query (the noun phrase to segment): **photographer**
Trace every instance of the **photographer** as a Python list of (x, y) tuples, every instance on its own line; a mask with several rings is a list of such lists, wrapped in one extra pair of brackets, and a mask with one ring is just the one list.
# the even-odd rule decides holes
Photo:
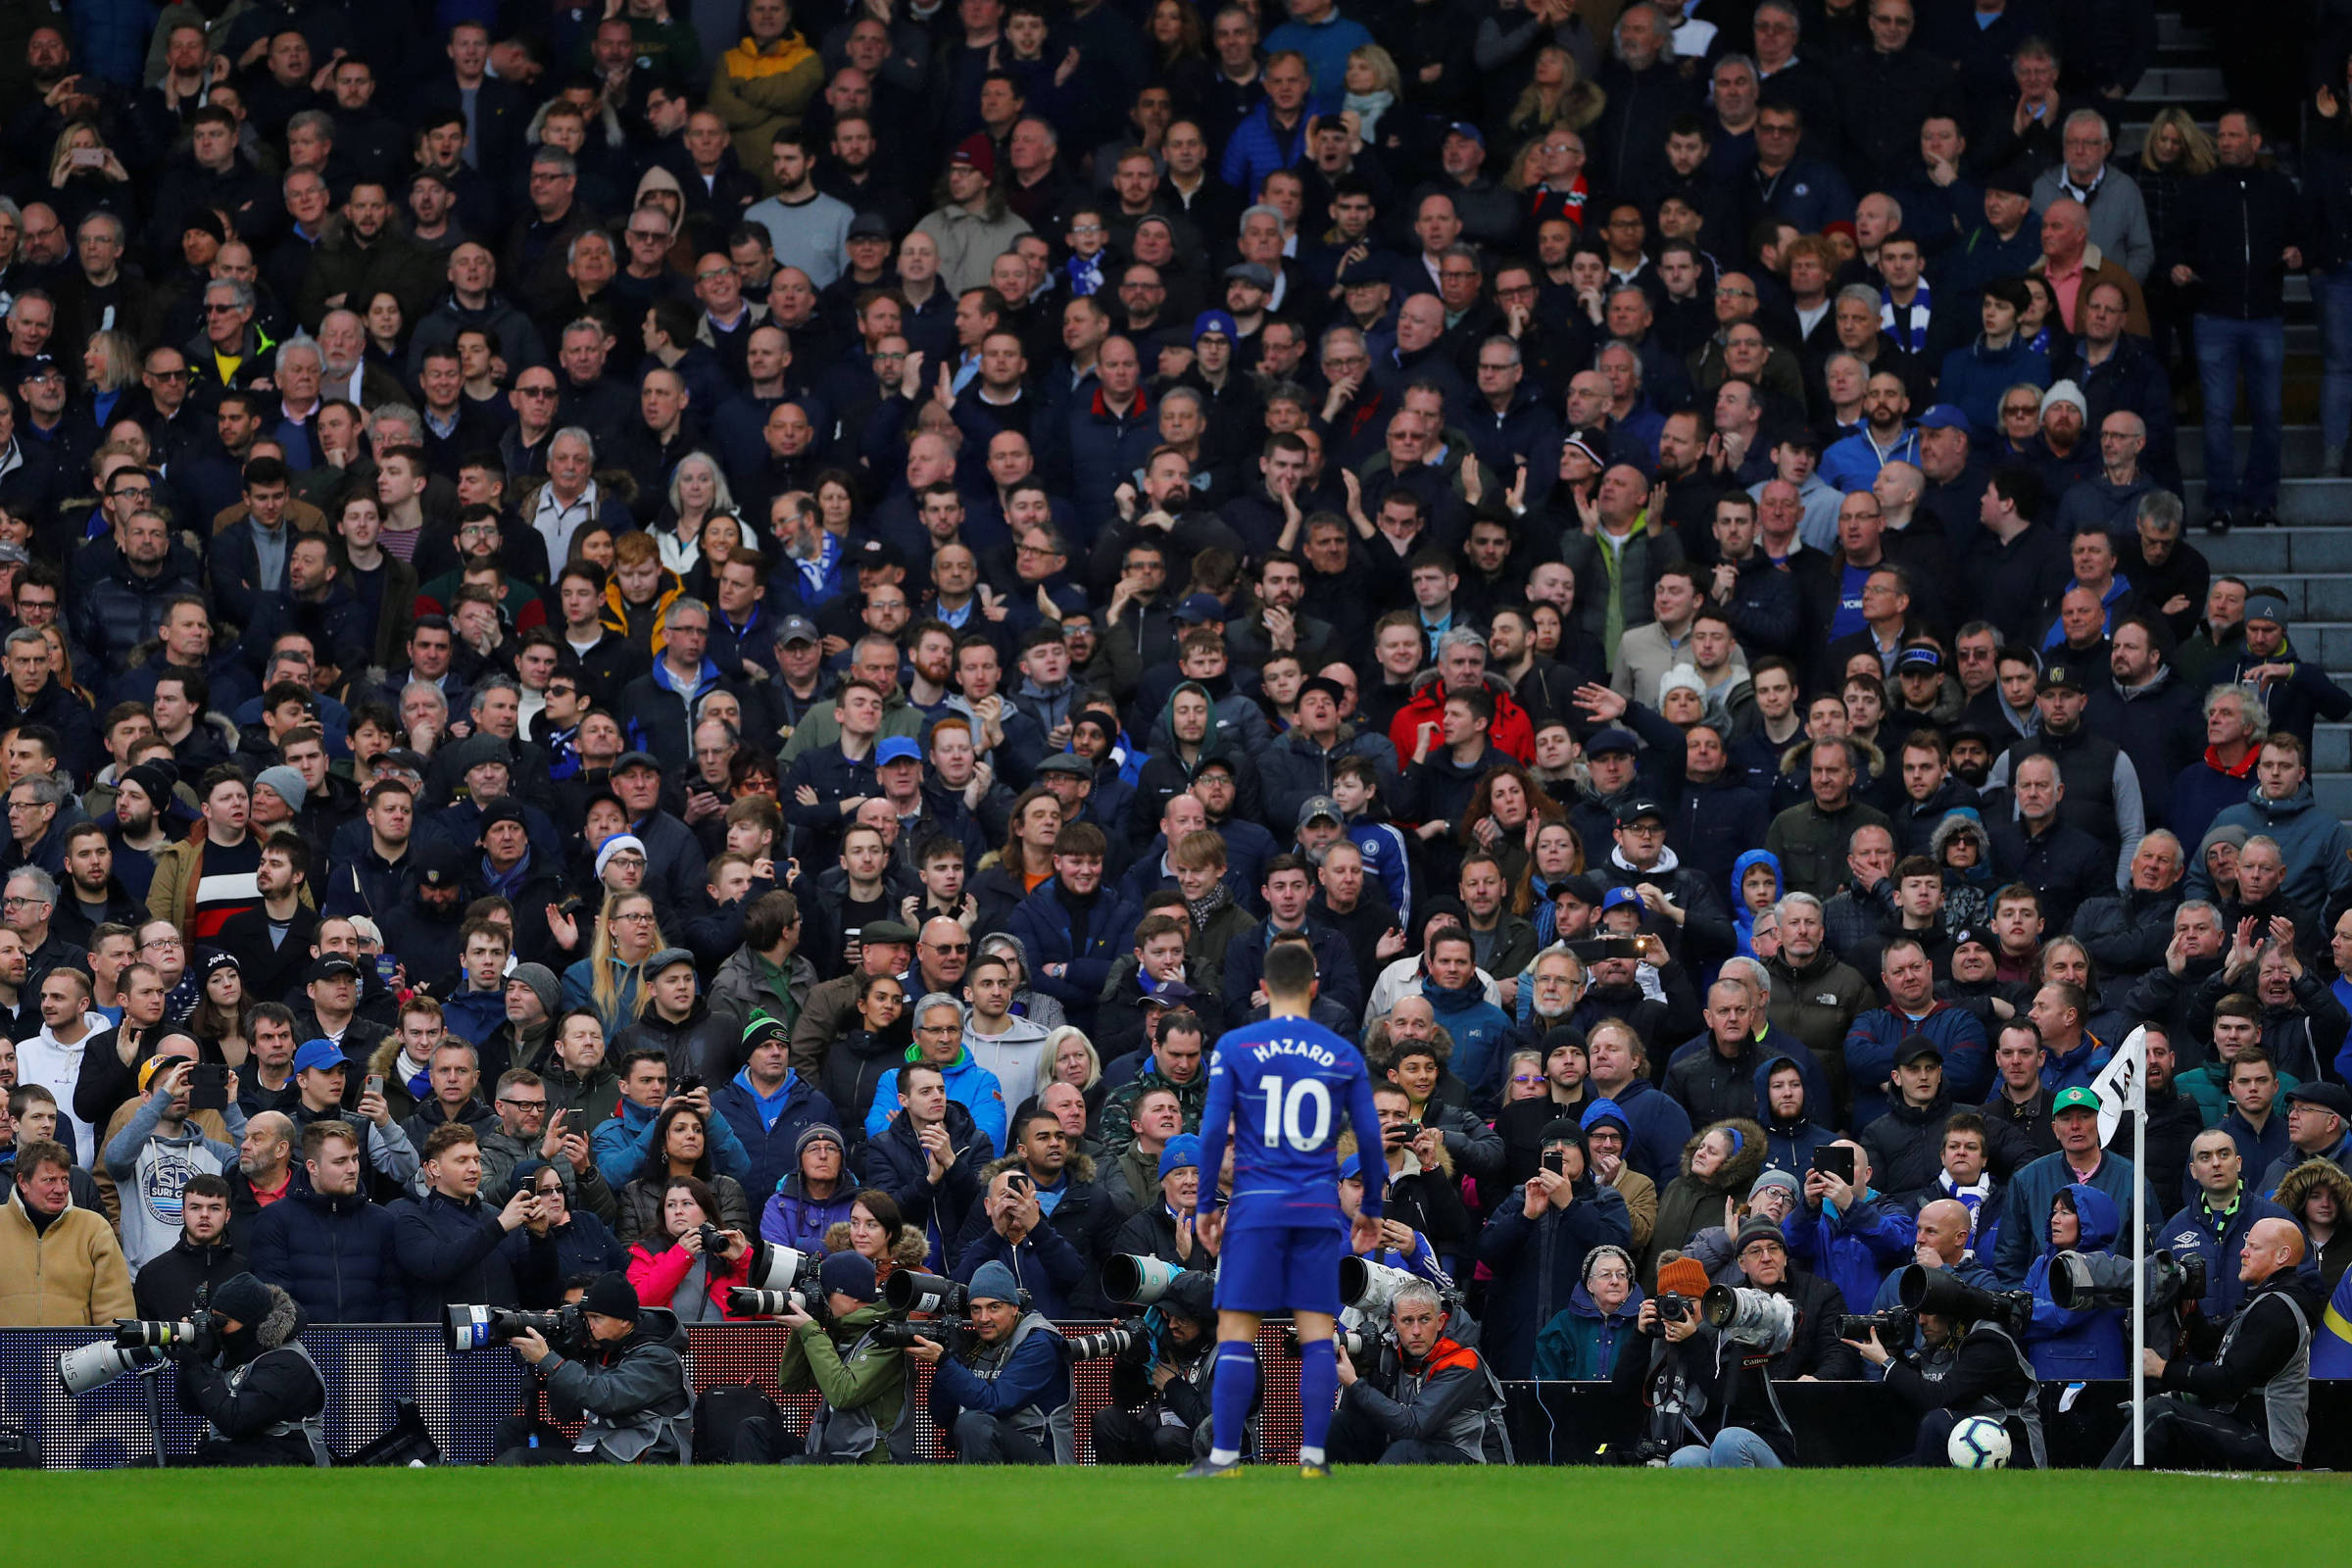
[[(2192, 1347), (2212, 1346), (2211, 1359), (2167, 1358), (2148, 1348), (2140, 1351), (2147, 1376), (2164, 1394), (2148, 1398), (2144, 1450), (2147, 1468), (2257, 1470), (2289, 1469), (2299, 1466), (2309, 1427), (2310, 1343), (2326, 1309), (2318, 1293), (2298, 1272), (2306, 1250), (2304, 1237), (2289, 1219), (2262, 1219), (2250, 1229), (2239, 1250), (2237, 1276), (2247, 1292), (2244, 1303), (2217, 1333), (2212, 1319), (2190, 1317), (2185, 1336)], [(2128, 1429), (2102, 1462), (2105, 1469), (2129, 1467), (2132, 1452)]]
[(1836, 1289), (1824, 1280), (1790, 1265), (1783, 1231), (1769, 1218), (1751, 1216), (1741, 1223), (1734, 1240), (1734, 1257), (1740, 1276), (1738, 1283), (1787, 1298), (1796, 1313), (1796, 1328), (1788, 1345), (1772, 1357), (1768, 1370), (1773, 1379), (1788, 1381), (1860, 1380), (1865, 1374), (1860, 1362), (1836, 1335), (1842, 1304)]
[(1927, 1288), (1916, 1309), (1917, 1336), (1923, 1348), (1919, 1354), (1892, 1355), (1874, 1331), (1868, 1340), (1847, 1342), (1864, 1359), (1883, 1370), (1887, 1388), (1921, 1417), (1914, 1453), (1905, 1463), (1933, 1468), (1948, 1464), (1947, 1444), (1954, 1424), (1965, 1416), (1987, 1415), (2004, 1420), (2012, 1441), (2011, 1468), (2046, 1465), (2034, 1370), (2013, 1332), (2014, 1298), (1970, 1287), (1948, 1271), (1926, 1271)]
[(182, 1408), (205, 1419), (208, 1431), (186, 1462), (196, 1466), (330, 1466), (333, 1461), (324, 1439), (325, 1385), (299, 1337), (307, 1321), (301, 1307), (283, 1291), (243, 1272), (224, 1281), (211, 1297), (209, 1317), (194, 1340), (175, 1348), (177, 1398)]
[(720, 1228), (719, 1202), (708, 1185), (691, 1175), (669, 1176), (663, 1193), (661, 1231), (640, 1238), (630, 1249), (626, 1274), (642, 1304), (669, 1308), (681, 1323), (714, 1322), (735, 1317), (727, 1305), (727, 1290), (743, 1284), (751, 1247), (742, 1230)]
[(734, 1463), (893, 1463), (913, 1459), (913, 1427), (907, 1369), (899, 1348), (879, 1343), (872, 1330), (886, 1318), (873, 1262), (856, 1252), (836, 1252), (823, 1260), (819, 1280), (826, 1306), (821, 1320), (798, 1309), (775, 1316), (789, 1333), (777, 1375), (778, 1390), (788, 1398), (813, 1387), (822, 1399), (803, 1438), (778, 1430), (765, 1416), (756, 1417), (737, 1431)]
[(1183, 1464), (1207, 1451), (1216, 1321), (1211, 1274), (1191, 1269), (1179, 1275), (1145, 1314), (1143, 1330), (1115, 1359), (1111, 1369), (1111, 1404), (1096, 1414), (1092, 1431), (1098, 1464)]
[(1769, 1381), (1769, 1362), (1775, 1348), (1735, 1342), (1703, 1321), (1698, 1300), (1709, 1287), (1704, 1264), (1677, 1256), (1656, 1268), (1657, 1294), (1643, 1302), (1636, 1319), (1636, 1331), (1649, 1342), (1628, 1344), (1619, 1352), (1611, 1383), (1622, 1393), (1638, 1393), (1646, 1415), (1646, 1431), (1629, 1451), (1640, 1462), (1689, 1468), (1785, 1468), (1797, 1462), (1793, 1437)]
[(1392, 1301), (1389, 1334), (1380, 1337), (1369, 1373), (1360, 1373), (1343, 1345), (1338, 1351), (1339, 1399), (1326, 1442), (1332, 1463), (1422, 1464), (1511, 1463), (1511, 1453), (1503, 1420), (1504, 1396), (1499, 1383), (1478, 1350), (1447, 1336), (1448, 1315), (1438, 1290), (1418, 1281), (1399, 1288)]
[(585, 1425), (571, 1446), (517, 1446), (498, 1453), (499, 1465), (680, 1464), (690, 1455), (693, 1393), (681, 1360), (687, 1338), (672, 1312), (641, 1305), (625, 1275), (609, 1271), (590, 1285), (580, 1304), (584, 1343), (554, 1348), (536, 1329), (527, 1329), (511, 1343), (516, 1353), (544, 1376), (551, 1402), (575, 1404), (585, 1412)]
[(1074, 1385), (1057, 1331), (1045, 1316), (1024, 1306), (1012, 1272), (1000, 1261), (980, 1264), (968, 1286), (968, 1310), (972, 1325), (969, 1347), (951, 1357), (943, 1345), (917, 1335), (906, 1353), (934, 1368), (928, 1406), (935, 1425), (952, 1436), (958, 1462), (965, 1464), (1075, 1464)]

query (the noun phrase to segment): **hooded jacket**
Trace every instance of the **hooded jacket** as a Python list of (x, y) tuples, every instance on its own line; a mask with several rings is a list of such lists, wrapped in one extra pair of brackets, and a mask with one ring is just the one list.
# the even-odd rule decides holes
[(1592, 1298), (1585, 1285), (1580, 1284), (1572, 1291), (1568, 1304), (1550, 1319), (1538, 1336), (1531, 1376), (1539, 1380), (1594, 1380), (1610, 1378), (1622, 1347), (1640, 1339), (1634, 1326), (1646, 1296), (1638, 1285), (1634, 1286), (1627, 1299), (1613, 1311), (1604, 1311)]
[(613, 1463), (684, 1463), (690, 1458), (694, 1391), (684, 1369), (687, 1337), (671, 1310), (642, 1306), (635, 1331), (616, 1344), (599, 1347), (588, 1359), (573, 1359), (560, 1352), (544, 1359), (540, 1369), (552, 1397), (577, 1405), (588, 1414), (580, 1439), (593, 1444), (601, 1459)]
[[(653, 1138), (660, 1121), (658, 1109), (645, 1108), (624, 1096), (619, 1101), (615, 1117), (598, 1126), (591, 1138), (592, 1154), (601, 1175), (616, 1194), (640, 1174), (655, 1155)], [(710, 1162), (713, 1169), (739, 1182), (749, 1173), (750, 1155), (724, 1115), (712, 1117), (707, 1129)]]
[[(2225, 808), (2214, 819), (2214, 827), (2242, 827), (2251, 835), (2266, 835), (2278, 842), (2285, 872), (2280, 888), (2287, 899), (2311, 910), (2332, 909), (2352, 886), (2352, 833), (2332, 812), (2321, 809), (2308, 780), (2282, 802), (2266, 799), (2258, 783), (2248, 790), (2242, 802)], [(2188, 898), (2214, 899), (2210, 870), (2201, 855), (2190, 866), (2187, 878)]]
[(1741, 854), (1736, 860), (1729, 880), (1728, 901), (1734, 931), (1735, 956), (1754, 957), (1752, 931), (1757, 912), (1747, 906), (1742, 890), (1743, 883), (1752, 867), (1759, 865), (1768, 866), (1774, 877), (1776, 901), (1785, 884), (1779, 858), (1767, 850), (1755, 849)]
[[(2087, 1183), (2078, 1182), (2063, 1151), (2033, 1160), (2012, 1174), (1991, 1265), (2004, 1282), (2024, 1283), (2038, 1249), (2046, 1242), (2049, 1205), (2060, 1189), (2077, 1185), (2091, 1185), (2110, 1200), (2118, 1215), (2130, 1214), (2136, 1173), (2129, 1160), (2111, 1152), (2102, 1152), (2100, 1161)], [(2144, 1211), (2152, 1228), (2162, 1207), (2152, 1191), (2144, 1200)], [(2129, 1237), (2120, 1245), (2128, 1250)], [(2225, 1271), (2234, 1277), (2234, 1266)]]
[[(942, 1070), (950, 1103), (962, 1106), (972, 1117), (975, 1128), (988, 1139), (991, 1149), (1004, 1149), (1010, 1107), (996, 1077), (977, 1064), (970, 1052), (959, 1045), (957, 1058)], [(863, 1128), (868, 1141), (879, 1138), (898, 1114), (898, 1070), (894, 1068), (877, 1079)], [(918, 1057), (919, 1046), (908, 1046), (902, 1056), (904, 1062), (914, 1062)]]
[(2307, 1221), (2303, 1218), (2305, 1204), (2313, 1194), (2324, 1190), (2333, 1197), (2338, 1216), (2333, 1233), (2327, 1245), (2311, 1244), (2317, 1254), (2322, 1290), (2331, 1295), (2352, 1257), (2352, 1225), (2347, 1225), (2344, 1216), (2352, 1213), (2352, 1177), (2340, 1164), (2314, 1157), (2295, 1166), (2278, 1184), (2272, 1200), (2292, 1219), (2305, 1226), (2307, 1243), (2312, 1241)]
[[(1973, 1012), (1938, 999), (1917, 1020), (1891, 1006), (1875, 1008), (1856, 1017), (1842, 1044), (1845, 1075), (1852, 1102), (1851, 1125), (1865, 1129), (1895, 1106), (1898, 1098), (1886, 1093), (1897, 1048), (1912, 1034), (1925, 1035), (1943, 1056), (1945, 1093), (1956, 1102), (1973, 1105), (1990, 1090), (1992, 1077), (1990, 1054), (1984, 1027)], [(1893, 1183), (1886, 1190), (1897, 1190), (1905, 1184)]]
[(1770, 1079), (1783, 1063), (1801, 1068), (1803, 1064), (1786, 1051), (1767, 1054), (1755, 1069), (1754, 1090), (1759, 1121), (1766, 1133), (1766, 1166), (1798, 1175), (1810, 1169), (1815, 1150), (1836, 1140), (1838, 1133), (1820, 1125), (1814, 1120), (1815, 1095), (1808, 1083), (1797, 1116), (1786, 1120), (1773, 1115), (1769, 1092)]
[(2073, 1381), (2129, 1377), (2125, 1313), (2117, 1307), (2065, 1311), (2055, 1303), (2049, 1279), (2056, 1255), (2061, 1250), (2086, 1253), (2111, 1252), (2120, 1222), (2114, 1201), (2094, 1188), (2073, 1184), (2062, 1191), (2079, 1217), (2079, 1240), (2068, 1250), (2049, 1240), (2053, 1215), (2046, 1211), (2042, 1217), (2043, 1248), (2028, 1271), (2025, 1286), (2034, 1297), (2033, 1319), (2023, 1343), (2037, 1377), (2045, 1381)]

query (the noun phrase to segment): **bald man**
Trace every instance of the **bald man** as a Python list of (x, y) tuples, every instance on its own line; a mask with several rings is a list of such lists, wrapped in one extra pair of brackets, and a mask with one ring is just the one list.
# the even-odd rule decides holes
[[(1978, 1259), (1971, 1246), (1971, 1215), (1966, 1205), (1954, 1199), (1936, 1199), (1923, 1205), (1916, 1218), (1914, 1260), (1921, 1268), (1947, 1270), (1963, 1283), (1988, 1292), (2003, 1289), (1989, 1268)], [(1898, 1286), (1902, 1270), (1890, 1270), (1872, 1302), (1874, 1312), (1899, 1306)]]
[[(2296, 1468), (2302, 1457), (2308, 1429), (2311, 1340), (2325, 1308), (2319, 1290), (2297, 1273), (2305, 1253), (2304, 1236), (2290, 1220), (2272, 1218), (2251, 1226), (2239, 1250), (2236, 1274), (2247, 1290), (2246, 1301), (2220, 1331), (2211, 1361), (2182, 1355), (2170, 1359), (2143, 1348), (2142, 1363), (2151, 1385), (2165, 1392), (2148, 1400), (2144, 1447), (2145, 1467), (2168, 1469), (2267, 1470)], [(2125, 1468), (2132, 1463), (2132, 1435), (2127, 1429), (2105, 1458), (2104, 1468)], [(2198, 1318), (2190, 1324), (2190, 1344), (2210, 1339), (2214, 1325)]]

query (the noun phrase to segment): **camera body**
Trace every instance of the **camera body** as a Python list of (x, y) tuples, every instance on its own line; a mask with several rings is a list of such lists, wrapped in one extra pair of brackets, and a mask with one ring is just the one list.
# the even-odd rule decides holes
[[(2144, 1295), (2146, 1346), (2169, 1357), (2176, 1350), (2183, 1317), (2206, 1293), (2207, 1280), (2204, 1256), (2193, 1252), (2178, 1257), (2169, 1250), (2160, 1250), (2146, 1258)], [(2048, 1276), (2052, 1301), (2064, 1310), (2129, 1309), (2132, 1292), (2132, 1260), (2109, 1252), (2084, 1253), (2071, 1250), (2057, 1253)]]
[(892, 1317), (875, 1324), (870, 1332), (875, 1345), (898, 1349), (908, 1349), (918, 1337), (940, 1345), (951, 1357), (959, 1357), (967, 1353), (977, 1341), (977, 1326), (967, 1318), (944, 1317), (916, 1321), (902, 1317)]
[(1933, 1313), (1963, 1325), (1988, 1321), (2014, 1338), (2021, 1338), (2031, 1326), (2034, 1298), (2027, 1291), (1988, 1292), (1967, 1284), (1944, 1269), (1931, 1270), (1915, 1263), (1904, 1267), (1897, 1275), (1897, 1298), (1904, 1309), (1913, 1313)]
[(1916, 1315), (1900, 1308), (1888, 1308), (1866, 1314), (1843, 1314), (1837, 1319), (1836, 1332), (1840, 1341), (1868, 1341), (1876, 1332), (1882, 1345), (1892, 1350), (1908, 1341), (1916, 1327)]
[(1679, 1293), (1665, 1292), (1654, 1297), (1657, 1317), (1662, 1322), (1687, 1320), (1693, 1309), (1694, 1304), (1691, 1298)]

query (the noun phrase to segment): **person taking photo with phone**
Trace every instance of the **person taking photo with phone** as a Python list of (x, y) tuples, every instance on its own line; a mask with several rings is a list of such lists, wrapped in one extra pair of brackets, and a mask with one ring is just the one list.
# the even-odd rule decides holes
[[(143, 1096), (120, 1107), (102, 1139), (101, 1187), (113, 1186), (120, 1196), (121, 1229), (124, 1254), (134, 1276), (149, 1261), (171, 1250), (180, 1241), (182, 1193), (188, 1179), (198, 1174), (219, 1175), (236, 1162), (247, 1117), (235, 1103), (235, 1073), (216, 1065), (210, 1073), (196, 1061), (197, 1042), (183, 1034), (171, 1034), (158, 1043), (157, 1054), (141, 1065), (138, 1079)], [(197, 1105), (195, 1091), (201, 1073), (212, 1104)]]

